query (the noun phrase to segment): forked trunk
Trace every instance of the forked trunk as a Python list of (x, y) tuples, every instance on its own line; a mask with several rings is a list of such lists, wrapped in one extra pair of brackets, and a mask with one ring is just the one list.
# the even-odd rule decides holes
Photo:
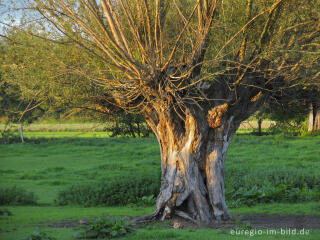
[(232, 117), (228, 119), (223, 118), (221, 114), (217, 110), (212, 118), (198, 114), (191, 114), (187, 112), (183, 126), (177, 119), (170, 116), (160, 115), (158, 121), (158, 125), (151, 125), (158, 139), (161, 150), (162, 172), (161, 186), (160, 193), (157, 199), (156, 210), (153, 214), (139, 220), (164, 219), (173, 215), (177, 215), (188, 219), (192, 221), (204, 221), (209, 224), (214, 221), (227, 220), (231, 218), (225, 201), (224, 178), (226, 153), (232, 136), (236, 129)]

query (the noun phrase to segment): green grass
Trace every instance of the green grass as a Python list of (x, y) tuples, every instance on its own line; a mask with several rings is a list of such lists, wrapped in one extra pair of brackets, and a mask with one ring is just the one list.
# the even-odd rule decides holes
[(232, 214), (270, 214), (291, 215), (320, 215), (320, 202), (307, 202), (303, 203), (277, 203), (261, 204), (249, 207), (245, 206), (237, 208), (231, 208), (231, 210), (230, 210)]
[[(32, 143), (22, 144), (0, 145), (0, 171), (1, 181), (0, 185), (18, 185), (31, 190), (35, 190), (39, 198), (40, 203), (50, 204), (58, 191), (65, 186), (77, 182), (82, 182), (84, 183), (116, 177), (125, 173), (129, 175), (133, 174), (137, 171), (153, 171), (156, 169), (160, 172), (160, 160), (158, 147), (154, 138), (141, 139), (109, 138), (92, 138), (84, 137), (79, 139), (74, 137), (66, 138), (60, 133), (60, 138), (38, 144)], [(65, 137), (70, 135), (66, 132)], [(42, 137), (42, 133), (37, 136)]]
[[(0, 209), (8, 208), (15, 216), (0, 216), (0, 239), (9, 240), (18, 240), (39, 229), (44, 230), (59, 239), (66, 239), (70, 240), (74, 229), (48, 228), (48, 223), (69, 219), (91, 218), (107, 214), (113, 216), (134, 216), (143, 215), (151, 212), (152, 208), (131, 207), (127, 206), (119, 207), (93, 207), (87, 208), (76, 206), (66, 206), (62, 207), (54, 206), (53, 202), (59, 191), (75, 183), (85, 184), (97, 181), (107, 181), (112, 178), (148, 172), (158, 174), (160, 170), (160, 156), (159, 147), (155, 138), (134, 139), (128, 138), (107, 138), (105, 132), (59, 132), (25, 132), (27, 143), (23, 144), (19, 143), (7, 145), (0, 145), (0, 186), (18, 186), (35, 193), (38, 197), (39, 206), (1, 206)], [(278, 171), (293, 173), (299, 173), (301, 177), (310, 176), (316, 176), (309, 181), (316, 181), (320, 173), (320, 137), (296, 137), (286, 138), (282, 136), (265, 136), (259, 137), (247, 135), (238, 135), (233, 138), (227, 157), (226, 183), (229, 187), (238, 184), (227, 179), (237, 179), (244, 184), (259, 184), (265, 181), (261, 176)], [(180, 230), (164, 229), (160, 227), (148, 227), (130, 235), (125, 239), (246, 239), (248, 236), (231, 236), (229, 230)], [(230, 210), (234, 214), (248, 214), (253, 213), (276, 214), (291, 214), (320, 215), (320, 202), (307, 202), (305, 203), (276, 203), (264, 204), (248, 207), (244, 206)], [(253, 237), (259, 239), (284, 239), (284, 236), (267, 236), (266, 235)], [(313, 231), (308, 239), (320, 239), (320, 231)], [(296, 175), (290, 176), (274, 181), (296, 181)], [(311, 182), (313, 187), (319, 187), (320, 182)], [(288, 239), (302, 239), (297, 237), (285, 236)], [(238, 178), (232, 177), (232, 174), (242, 174)]]

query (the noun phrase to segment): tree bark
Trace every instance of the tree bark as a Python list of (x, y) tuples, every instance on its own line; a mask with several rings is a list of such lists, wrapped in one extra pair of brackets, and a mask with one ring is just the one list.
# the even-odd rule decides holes
[(24, 143), (23, 128), (22, 124), (21, 123), (19, 126), (19, 130), (20, 134), (21, 142)]
[(262, 119), (259, 119), (258, 122), (258, 136), (262, 136)]
[(313, 128), (314, 132), (316, 130), (320, 130), (320, 104), (319, 104), (315, 106), (314, 111), (314, 121)]
[(160, 193), (157, 199), (156, 210), (153, 214), (139, 219), (136, 221), (143, 221), (169, 218), (174, 215), (178, 215), (193, 221), (204, 221), (209, 224), (215, 221), (227, 220), (232, 217), (228, 210), (225, 199), (224, 180), (225, 165), (226, 153), (233, 134), (237, 128), (233, 121), (233, 117), (227, 117), (223, 116), (223, 107), (214, 108), (213, 114), (210, 118), (210, 111), (206, 117), (200, 112), (192, 113), (188, 110), (186, 111), (185, 120), (176, 120), (180, 118), (169, 114), (158, 114), (158, 119), (156, 124), (148, 118), (146, 118), (158, 139), (161, 151), (161, 162), (162, 172)]
[(311, 102), (309, 105), (308, 123), (308, 130), (310, 133), (313, 129), (314, 120), (313, 109), (313, 105)]

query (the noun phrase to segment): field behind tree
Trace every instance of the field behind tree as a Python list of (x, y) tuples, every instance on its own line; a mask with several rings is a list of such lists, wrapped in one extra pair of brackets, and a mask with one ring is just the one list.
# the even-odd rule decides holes
[[(75, 128), (71, 131), (25, 131), (26, 144), (17, 143), (0, 146), (0, 186), (3, 196), (5, 189), (21, 188), (29, 192), (33, 192), (37, 198), (36, 205), (22, 206), (1, 206), (0, 210), (8, 210), (13, 216), (0, 216), (0, 239), (21, 239), (40, 229), (59, 239), (71, 239), (79, 220), (84, 217), (91, 219), (101, 215), (120, 216), (138, 216), (152, 212), (157, 189), (160, 185), (160, 153), (157, 141), (154, 137), (146, 138), (110, 138), (107, 133), (83, 131)], [(268, 135), (259, 137), (244, 133), (234, 136), (227, 157), (225, 178), (227, 201), (232, 214), (259, 214), (306, 215), (320, 216), (320, 136), (288, 137), (281, 135)], [(170, 221), (162, 224), (152, 224), (141, 227), (134, 233), (128, 235), (126, 239), (233, 239), (229, 229), (193, 229), (173, 230)], [(108, 203), (97, 202), (102, 195), (91, 196), (96, 189), (100, 189), (101, 185), (115, 196), (119, 196)], [(252, 229), (256, 223), (237, 220), (238, 229)], [(307, 239), (320, 239), (320, 230), (312, 230)], [(284, 236), (267, 236), (255, 236), (260, 239), (283, 239)], [(138, 182), (151, 181), (144, 190)], [(298, 236), (285, 236), (289, 239), (305, 239)], [(130, 191), (123, 190), (123, 186), (130, 186)], [(238, 236), (241, 240), (248, 236)], [(114, 182), (120, 182), (117, 186)]]
[[(75, 121), (71, 120), (66, 122), (65, 120), (61, 122), (53, 120), (46, 120), (48, 121), (43, 121), (25, 125), (24, 130), (28, 132), (63, 132), (67, 131), (80, 132), (104, 132), (106, 129), (111, 127), (114, 124), (110, 122), (105, 123), (93, 122), (83, 122)], [(252, 130), (258, 128), (258, 122), (254, 120), (248, 120), (243, 122), (240, 126), (240, 130)], [(263, 120), (262, 123), (262, 129), (266, 129), (276, 123), (270, 120)], [(4, 130), (6, 125), (4, 120), (0, 120), (0, 130)], [(18, 124), (10, 124), (10, 128), (17, 131), (18, 127)], [(37, 134), (33, 136), (38, 136)]]

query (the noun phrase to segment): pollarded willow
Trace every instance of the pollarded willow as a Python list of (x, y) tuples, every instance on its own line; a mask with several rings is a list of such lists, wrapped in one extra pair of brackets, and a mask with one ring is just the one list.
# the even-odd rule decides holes
[(320, 4), (316, 1), (256, 0), (241, 1), (213, 0), (76, 0), (36, 0), (30, 2), (32, 8), (37, 10), (43, 17), (77, 45), (87, 50), (92, 57), (104, 62), (108, 72), (95, 77), (94, 81), (104, 88), (105, 94), (95, 101), (107, 108), (112, 105), (131, 111), (141, 112), (157, 137), (160, 146), (162, 173), (161, 188), (154, 213), (138, 220), (164, 219), (174, 215), (179, 215), (193, 221), (205, 221), (209, 223), (215, 220), (225, 220), (231, 217), (225, 201), (224, 178), (226, 153), (232, 137), (241, 123), (256, 111), (271, 96), (297, 84), (301, 84), (306, 70), (313, 69), (307, 73), (310, 81), (319, 79), (318, 66), (320, 28), (319, 13)]

